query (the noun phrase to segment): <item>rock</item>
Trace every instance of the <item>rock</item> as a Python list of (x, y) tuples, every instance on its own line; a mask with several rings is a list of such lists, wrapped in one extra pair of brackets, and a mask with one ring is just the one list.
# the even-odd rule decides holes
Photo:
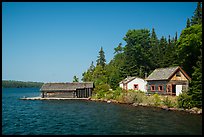
[(138, 106), (140, 104), (136, 103), (131, 104), (134, 106)]
[(178, 109), (176, 108), (169, 108), (169, 110), (176, 111)]
[(170, 109), (166, 106), (162, 106), (161, 108), (165, 110), (169, 110)]
[(111, 103), (110, 99), (109, 101), (108, 99), (107, 103)]
[(197, 114), (202, 114), (202, 109), (199, 109), (197, 112)]

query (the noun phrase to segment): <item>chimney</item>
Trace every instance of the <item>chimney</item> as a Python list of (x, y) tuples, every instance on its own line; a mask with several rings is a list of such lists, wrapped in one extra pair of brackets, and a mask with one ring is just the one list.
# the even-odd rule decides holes
[(147, 72), (145, 72), (145, 80), (147, 77)]

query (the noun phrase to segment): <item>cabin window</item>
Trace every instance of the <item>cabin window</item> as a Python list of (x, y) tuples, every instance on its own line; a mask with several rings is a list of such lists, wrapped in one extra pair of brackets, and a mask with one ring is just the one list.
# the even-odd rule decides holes
[(161, 85), (158, 86), (158, 91), (163, 91), (163, 86)]
[(155, 91), (155, 85), (151, 85), (151, 91)]
[(177, 72), (176, 75), (176, 77), (181, 77), (181, 76), (180, 72)]
[(138, 84), (134, 84), (134, 90), (138, 90)]

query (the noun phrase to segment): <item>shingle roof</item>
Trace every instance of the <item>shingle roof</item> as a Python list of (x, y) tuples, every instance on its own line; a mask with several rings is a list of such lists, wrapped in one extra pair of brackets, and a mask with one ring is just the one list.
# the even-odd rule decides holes
[(161, 68), (156, 69), (144, 80), (168, 80), (172, 75), (172, 74), (176, 72), (178, 68), (179, 69), (181, 67), (177, 66), (175, 67)]
[(135, 79), (135, 77), (132, 77), (128, 76), (128, 77), (121, 81), (120, 84), (123, 83), (125, 84)]
[(77, 82), (72, 82), (74, 83), (47, 83), (43, 84), (40, 90), (43, 91), (68, 91), (84, 88), (93, 88), (93, 82), (85, 82), (81, 83)]
[(120, 82), (119, 83), (119, 84), (123, 84), (121, 83), (126, 84), (130, 82), (136, 78), (143, 79), (141, 78), (133, 76), (135, 77), (133, 77), (129, 76)]

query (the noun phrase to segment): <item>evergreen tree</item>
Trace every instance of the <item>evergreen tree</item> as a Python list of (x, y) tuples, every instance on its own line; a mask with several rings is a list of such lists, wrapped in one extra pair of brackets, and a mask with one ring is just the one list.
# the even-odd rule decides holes
[(191, 25), (200, 24), (202, 23), (202, 2), (198, 2), (197, 4), (197, 8), (195, 9), (194, 14), (191, 19)]
[(190, 19), (189, 18), (187, 19), (186, 28), (190, 27)]
[(99, 52), (99, 55), (97, 61), (97, 65), (101, 65), (103, 69), (105, 67), (106, 63), (105, 54), (102, 47), (101, 48)]
[(197, 107), (201, 107), (202, 109), (202, 50), (200, 50), (201, 54), (199, 57), (199, 60), (197, 62), (195, 67), (193, 67), (194, 69), (194, 71), (192, 75), (192, 81), (190, 83), (190, 89), (188, 93), (191, 97), (192, 98), (192, 102), (193, 106)]
[(150, 34), (149, 30), (145, 29), (142, 29), (138, 30), (129, 30), (124, 38), (127, 44), (124, 48), (124, 65), (122, 68), (124, 77), (129, 76), (139, 76), (140, 74), (140, 67), (143, 66), (144, 68), (143, 70), (142, 68), (141, 76), (142, 74), (144, 78), (144, 75), (145, 71), (149, 71), (150, 57)]
[(89, 68), (89, 70), (92, 74), (94, 71), (95, 67), (93, 63), (93, 60)]
[(175, 38), (175, 42), (177, 42), (177, 33), (176, 31)]
[(82, 76), (82, 81), (86, 82), (91, 81), (93, 81), (93, 75), (95, 68), (94, 63), (93, 65), (93, 60), (88, 70), (82, 74), (83, 78)]
[(79, 82), (79, 77), (78, 79), (75, 75), (73, 78), (73, 82)]
[(159, 66), (158, 65), (156, 62), (158, 61), (159, 57), (160, 56), (158, 56), (160, 51), (159, 50), (159, 41), (155, 32), (155, 30), (156, 29), (152, 28), (152, 32), (150, 38), (150, 47), (151, 45), (150, 52), (150, 57), (151, 55), (150, 64), (150, 68), (154, 70), (155, 69)]
[(150, 41), (151, 45), (150, 43), (151, 46), (156, 46), (158, 44), (158, 40), (157, 36), (155, 32), (155, 30), (156, 29), (152, 28), (152, 32), (150, 37)]
[(168, 43), (165, 37), (163, 36), (162, 36), (159, 42), (159, 47), (158, 58), (157, 62), (158, 66), (157, 64), (158, 68), (168, 67), (167, 66), (166, 62), (165, 64), (165, 58), (166, 60), (165, 55), (167, 51), (166, 52), (168, 44)]
[(168, 45), (170, 45), (171, 41), (170, 36), (170, 34), (168, 40)]
[(114, 54), (117, 53), (115, 54), (122, 53), (123, 49), (122, 47), (122, 43), (118, 43), (120, 44), (115, 48), (114, 49)]

